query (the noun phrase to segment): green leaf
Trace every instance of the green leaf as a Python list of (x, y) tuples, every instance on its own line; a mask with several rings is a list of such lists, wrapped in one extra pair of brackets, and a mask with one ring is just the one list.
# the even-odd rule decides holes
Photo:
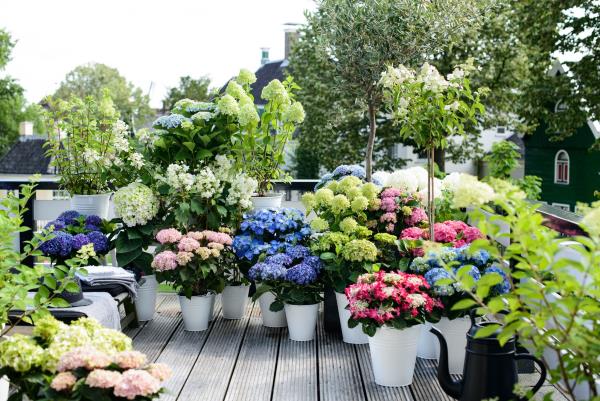
[(192, 152), (194, 151), (196, 144), (192, 142), (183, 142), (183, 145)]
[(119, 266), (124, 267), (128, 266), (129, 265), (137, 258), (143, 253), (143, 249), (141, 247), (126, 253), (117, 253), (116, 255), (117, 261)]
[(469, 309), (477, 305), (477, 303), (472, 299), (468, 298), (466, 299), (462, 299), (457, 302), (453, 305), (451, 309), (454, 310), (462, 310)]
[(475, 334), (475, 338), (484, 338), (488, 337), (494, 333), (502, 327), (500, 324), (491, 324), (482, 327), (477, 330)]
[(213, 153), (209, 150), (205, 149), (201, 149), (196, 152), (196, 157), (201, 160), (212, 157), (213, 155)]
[(325, 252), (319, 255), (321, 259), (325, 261), (329, 260), (333, 260), (337, 257), (336, 256), (334, 253), (330, 252)]

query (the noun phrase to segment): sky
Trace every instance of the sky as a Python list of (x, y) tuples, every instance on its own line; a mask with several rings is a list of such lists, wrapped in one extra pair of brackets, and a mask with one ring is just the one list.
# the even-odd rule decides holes
[(25, 89), (28, 101), (36, 102), (45, 96), (53, 93), (68, 72), (79, 65), (91, 62), (103, 63), (116, 68), (130, 81), (147, 93), (150, 89), (151, 105), (158, 108), (168, 88), (177, 85), (180, 76), (189, 75), (193, 77), (208, 75), (216, 86), (220, 86), (243, 67), (255, 71), (260, 65), (261, 47), (269, 47), (271, 60), (282, 59), (284, 54), (284, 23), (305, 23), (304, 10), (315, 10), (314, 0), (76, 0), (0, 0), (0, 28), (5, 28), (17, 42), (12, 54), (12, 60), (1, 74), (15, 77)]

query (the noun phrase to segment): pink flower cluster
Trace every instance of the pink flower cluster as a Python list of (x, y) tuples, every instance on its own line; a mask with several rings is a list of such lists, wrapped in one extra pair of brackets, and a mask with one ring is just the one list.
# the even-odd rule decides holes
[(118, 397), (122, 397), (132, 401), (138, 397), (147, 397), (157, 393), (161, 388), (161, 384), (159, 380), (152, 376), (148, 371), (132, 369), (126, 371), (121, 375), (121, 379), (114, 387), (114, 395)]
[(190, 231), (185, 235), (173, 228), (160, 230), (156, 236), (157, 241), (164, 245), (164, 250), (155, 255), (151, 265), (156, 271), (163, 272), (177, 269), (178, 266), (184, 266), (193, 261), (195, 257), (204, 260), (211, 258), (218, 258), (225, 247), (232, 245), (232, 239), (230, 235), (226, 233), (206, 230), (204, 231)]
[[(446, 222), (434, 224), (434, 241), (442, 243), (450, 244), (454, 247), (460, 247), (470, 243), (477, 239), (485, 237), (478, 228), (470, 226), (461, 221), (446, 221)], [(423, 229), (416, 227), (411, 227), (403, 230), (400, 235), (400, 239), (417, 240), (429, 240), (429, 233), (427, 229)]]
[(84, 368), (90, 370), (108, 367), (112, 362), (111, 357), (104, 353), (92, 347), (85, 346), (76, 348), (64, 354), (60, 359), (57, 368), (58, 372), (63, 372), (73, 370), (80, 368)]
[[(386, 188), (380, 193), (379, 212), (383, 213), (378, 217), (377, 221), (382, 224), (382, 228), (389, 233), (393, 233), (394, 231), (403, 227), (409, 227), (426, 224), (428, 221), (425, 211), (420, 207), (421, 201), (418, 195), (406, 193), (399, 189), (395, 188)], [(396, 226), (399, 223), (403, 223), (401, 227)]]
[(413, 209), (411, 215), (407, 217), (406, 217), (404, 221), (407, 226), (415, 226), (424, 222), (428, 222), (428, 217), (424, 209), (419, 207)]
[(408, 321), (422, 321), (436, 309), (443, 308), (442, 302), (428, 295), (429, 286), (422, 276), (400, 272), (388, 272), (380, 271), (376, 273), (365, 274), (359, 277), (357, 283), (346, 288), (345, 294), (348, 299), (351, 317), (356, 320), (366, 319), (379, 326), (396, 319)]

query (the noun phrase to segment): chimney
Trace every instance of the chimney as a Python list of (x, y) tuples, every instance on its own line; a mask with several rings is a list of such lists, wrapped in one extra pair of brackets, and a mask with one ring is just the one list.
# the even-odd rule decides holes
[(34, 126), (33, 122), (28, 121), (24, 121), (19, 124), (19, 132), (20, 136), (32, 136), (33, 134), (33, 126)]
[(261, 49), (261, 65), (264, 65), (270, 61), (269, 58), (269, 48), (264, 47), (262, 48)]
[(285, 35), (285, 48), (284, 59), (287, 60), (289, 59), (291, 48), (294, 42), (297, 40), (298, 36), (297, 28), (296, 28), (298, 24), (290, 23), (285, 24), (286, 28), (284, 29)]

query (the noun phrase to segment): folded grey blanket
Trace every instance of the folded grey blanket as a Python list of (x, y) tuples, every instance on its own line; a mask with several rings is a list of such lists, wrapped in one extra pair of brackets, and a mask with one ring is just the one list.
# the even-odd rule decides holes
[(137, 295), (137, 289), (138, 285), (134, 274), (120, 267), (108, 266), (89, 266), (84, 268), (88, 271), (88, 275), (77, 274), (81, 281), (85, 283), (89, 286), (113, 284), (119, 284), (125, 287), (132, 299), (135, 299)]

